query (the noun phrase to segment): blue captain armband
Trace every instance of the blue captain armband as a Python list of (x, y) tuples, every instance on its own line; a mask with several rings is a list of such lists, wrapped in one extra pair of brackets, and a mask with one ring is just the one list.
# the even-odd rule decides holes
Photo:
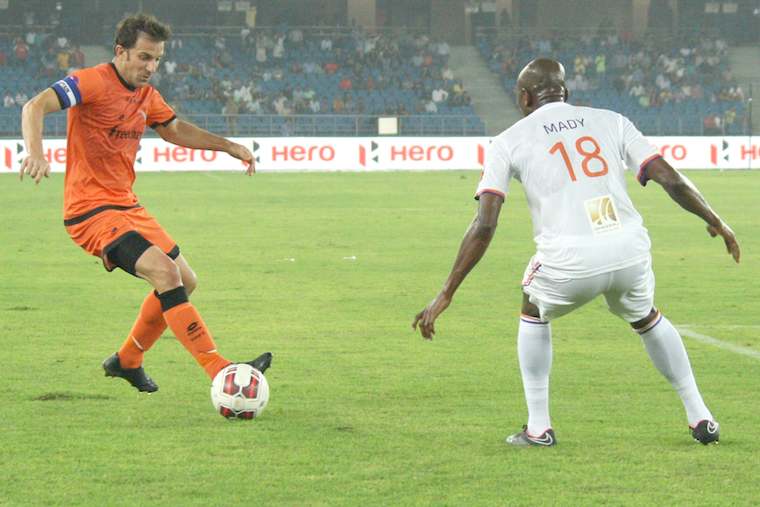
[(51, 87), (54, 90), (56, 94), (62, 109), (64, 109), (75, 106), (81, 103), (82, 99), (78, 84), (78, 78), (74, 76), (69, 76), (53, 84)]

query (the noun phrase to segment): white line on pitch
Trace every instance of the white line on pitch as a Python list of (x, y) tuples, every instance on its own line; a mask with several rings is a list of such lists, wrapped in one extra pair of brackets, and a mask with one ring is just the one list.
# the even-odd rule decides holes
[(690, 329), (689, 326), (677, 326), (678, 331), (683, 335), (694, 339), (703, 343), (711, 345), (742, 355), (758, 359), (760, 359), (760, 351), (755, 350), (750, 348), (732, 344), (715, 338), (714, 337), (698, 333)]

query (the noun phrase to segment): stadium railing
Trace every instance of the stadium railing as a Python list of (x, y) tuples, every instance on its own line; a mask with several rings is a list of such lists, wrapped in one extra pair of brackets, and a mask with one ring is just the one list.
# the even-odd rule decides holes
[[(378, 115), (290, 115), (286, 116), (270, 115), (253, 115), (193, 114), (180, 116), (209, 131), (230, 136), (246, 136), (277, 137), (282, 136), (305, 137), (334, 136), (338, 137), (373, 136), (378, 135)], [(398, 117), (398, 135), (409, 136), (485, 136), (485, 125), (480, 118), (472, 116), (426, 115), (406, 115)], [(66, 135), (66, 113), (56, 113), (45, 118), (45, 136), (63, 137)], [(20, 114), (4, 114), (0, 113), (0, 137), (16, 137), (20, 135)], [(146, 129), (145, 136), (154, 135), (152, 129)], [(382, 117), (393, 117), (393, 115), (386, 115)]]

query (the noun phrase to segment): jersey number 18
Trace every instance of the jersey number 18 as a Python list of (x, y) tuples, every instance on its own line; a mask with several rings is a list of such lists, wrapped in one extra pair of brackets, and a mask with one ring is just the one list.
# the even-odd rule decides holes
[[(577, 139), (575, 143), (576, 150), (579, 154), (584, 156), (581, 165), (584, 174), (589, 177), (599, 177), (608, 174), (608, 164), (606, 160), (600, 156), (601, 149), (597, 141), (592, 136), (584, 136)], [(550, 148), (549, 153), (552, 154), (559, 152), (565, 164), (571, 180), (575, 182), (577, 178), (566, 148), (563, 142), (557, 142)], [(594, 171), (589, 168), (589, 162), (593, 159), (600, 161), (602, 166), (600, 170)], [(593, 151), (589, 151), (584, 148), (584, 142), (593, 144)]]

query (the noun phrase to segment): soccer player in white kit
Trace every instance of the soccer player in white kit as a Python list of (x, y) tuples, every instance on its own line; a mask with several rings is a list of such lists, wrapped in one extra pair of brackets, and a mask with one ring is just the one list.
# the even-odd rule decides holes
[(611, 312), (628, 322), (641, 337), (652, 362), (677, 391), (683, 402), (692, 437), (705, 445), (719, 440), (719, 426), (699, 393), (682, 340), (674, 326), (654, 306), (654, 282), (648, 233), (626, 190), (625, 169), (635, 170), (642, 186), (651, 180), (661, 185), (676, 203), (705, 220), (710, 235), (723, 237), (727, 250), (738, 263), (741, 253), (733, 232), (710, 207), (692, 183), (672, 168), (627, 118), (615, 112), (566, 104), (568, 93), (564, 83), (564, 67), (552, 59), (536, 59), (520, 72), (517, 85), (518, 102), (525, 117), (494, 138), (487, 152), (483, 175), (478, 187), (479, 211), (463, 240), (454, 265), (442, 291), (413, 321), (426, 339), (433, 339), (435, 319), (448, 307), (457, 288), (486, 251), (496, 227), (498, 216), (512, 177), (522, 183), (530, 209), (537, 252), (528, 265), (522, 283), (524, 296), (518, 334), (518, 355), (529, 416), (523, 430), (506, 438), (507, 443), (518, 446), (554, 446), (557, 441), (549, 418), (548, 389), (552, 357), (550, 321), (576, 309), (602, 294)]

